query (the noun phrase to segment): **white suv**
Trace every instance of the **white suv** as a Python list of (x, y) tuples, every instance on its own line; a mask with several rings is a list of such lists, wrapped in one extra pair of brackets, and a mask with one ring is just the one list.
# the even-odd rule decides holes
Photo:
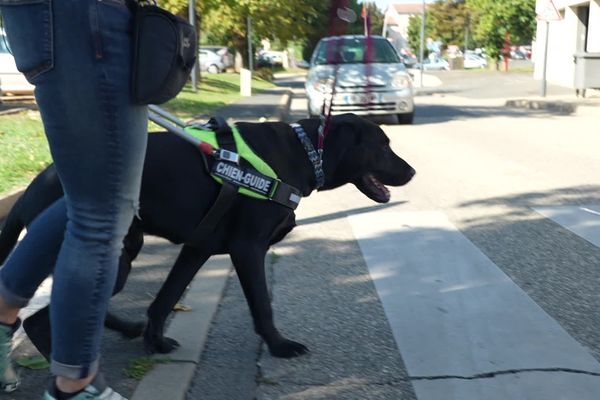
[(387, 40), (380, 36), (347, 35), (322, 38), (317, 45), (313, 54), (305, 86), (308, 99), (308, 111), (311, 116), (319, 115), (324, 101), (331, 101), (334, 81), (336, 86), (331, 111), (333, 115), (350, 112), (360, 115), (375, 115), (396, 114), (401, 124), (412, 124), (414, 116), (413, 82), (397, 52)]

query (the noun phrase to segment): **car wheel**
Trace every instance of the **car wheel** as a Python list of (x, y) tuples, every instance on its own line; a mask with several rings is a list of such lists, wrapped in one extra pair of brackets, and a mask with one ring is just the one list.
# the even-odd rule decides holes
[(219, 73), (219, 69), (216, 65), (212, 64), (214, 65), (210, 65), (207, 70), (209, 72), (207, 73), (215, 74)]
[(413, 124), (414, 118), (414, 111), (412, 111), (412, 112), (404, 114), (399, 114), (397, 115), (398, 119), (398, 123), (404, 125), (408, 125)]

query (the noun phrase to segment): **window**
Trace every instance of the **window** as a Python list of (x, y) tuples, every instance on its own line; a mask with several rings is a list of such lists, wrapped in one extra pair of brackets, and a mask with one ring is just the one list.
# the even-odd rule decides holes
[[(399, 57), (395, 50), (389, 42), (382, 38), (371, 38), (370, 51), (367, 37), (347, 37), (320, 41), (312, 62), (317, 65), (330, 64), (339, 64), (362, 63), (401, 63)], [(368, 53), (372, 53), (369, 57)]]

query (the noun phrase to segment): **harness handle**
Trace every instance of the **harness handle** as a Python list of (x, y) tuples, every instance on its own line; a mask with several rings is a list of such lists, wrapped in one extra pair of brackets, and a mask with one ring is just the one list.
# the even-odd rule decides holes
[(201, 152), (207, 155), (214, 157), (219, 160), (224, 160), (238, 164), (239, 164), (239, 156), (237, 153), (223, 149), (215, 149), (212, 145), (197, 138), (185, 131), (183, 128), (187, 126), (185, 123), (166, 111), (155, 105), (151, 105), (149, 108), (149, 114), (148, 116), (151, 121), (164, 128), (176, 135), (198, 147)]

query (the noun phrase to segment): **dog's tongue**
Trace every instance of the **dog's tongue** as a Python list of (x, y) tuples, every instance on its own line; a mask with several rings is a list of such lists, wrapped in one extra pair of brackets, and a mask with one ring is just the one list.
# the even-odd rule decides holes
[(390, 193), (388, 189), (378, 180), (372, 174), (368, 174), (362, 177), (363, 187), (359, 187), (360, 190), (373, 200), (382, 203), (387, 203), (390, 199)]

